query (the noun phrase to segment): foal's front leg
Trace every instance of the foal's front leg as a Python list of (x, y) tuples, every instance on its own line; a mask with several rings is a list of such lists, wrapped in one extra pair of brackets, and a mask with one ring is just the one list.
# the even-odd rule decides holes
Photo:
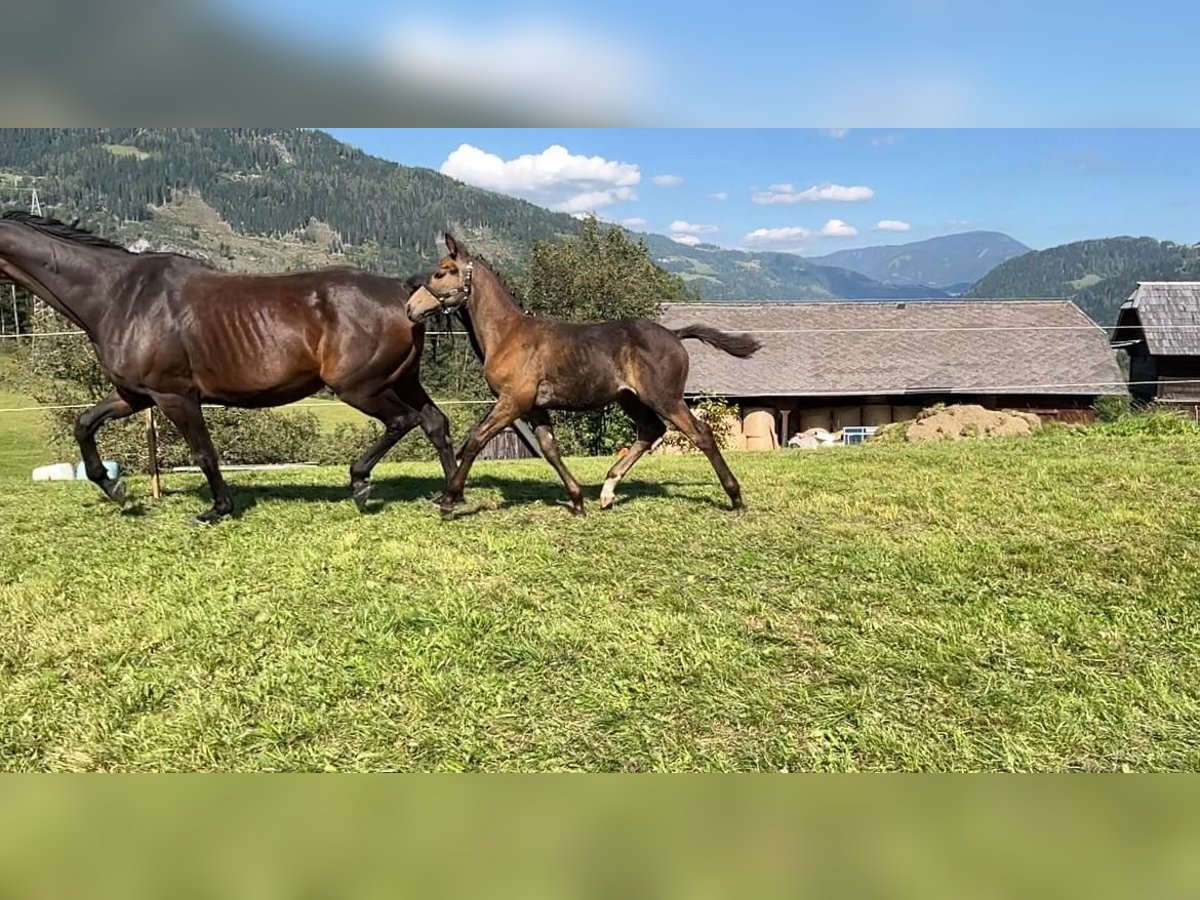
[(523, 410), (511, 399), (502, 396), (483, 419), (473, 428), (459, 453), (459, 465), (447, 484), (446, 490), (437, 503), (444, 516), (451, 515), (454, 505), (462, 501), (463, 492), (470, 468), (475, 458), (485, 444), (498, 433), (510, 425), (523, 414)]
[(525, 415), (526, 420), (534, 426), (536, 435), (542, 454), (563, 482), (571, 501), (573, 515), (584, 516), (585, 512), (582, 490), (578, 482), (562, 462), (552, 428), (549, 414), (543, 410), (538, 410)]

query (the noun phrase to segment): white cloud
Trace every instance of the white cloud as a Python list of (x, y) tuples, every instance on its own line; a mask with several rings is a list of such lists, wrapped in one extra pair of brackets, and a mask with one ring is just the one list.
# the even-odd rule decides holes
[(689, 246), (693, 246), (702, 243), (702, 239), (696, 235), (688, 234), (672, 234), (671, 239), (677, 242)]
[(710, 224), (700, 224), (692, 223), (682, 220), (674, 220), (669, 227), (672, 233), (693, 234), (697, 234), (712, 233), (718, 231), (718, 227)]
[(707, 199), (718, 201), (724, 201), (728, 199), (728, 192), (717, 192), (711, 193), (707, 195)]
[(619, 224), (628, 228), (634, 228), (643, 227), (648, 224), (646, 219), (639, 217), (627, 217), (619, 220)]
[(821, 232), (823, 236), (838, 237), (849, 237), (856, 236), (858, 233), (855, 227), (840, 219), (832, 218), (827, 221), (823, 227)]
[(829, 128), (822, 130), (826, 135), (834, 139), (842, 139), (849, 133), (850, 129), (846, 128)]
[(628, 116), (646, 105), (646, 86), (662, 76), (662, 54), (626, 30), (569, 17), (514, 13), (506, 8), (502, 13), (472, 15), (470, 27), (456, 28), (448, 45), (446, 23), (436, 16), (403, 16), (380, 34), (376, 52), (380, 64), (416, 96), (423, 90), (436, 97), (467, 98), (480, 109), (486, 101), (519, 111), (516, 116), (550, 117), (565, 114), (584, 121), (593, 116)]
[(879, 221), (875, 226), (875, 230), (895, 232), (908, 232), (912, 227), (909, 223), (899, 220), (884, 219)]
[(684, 177), (668, 174), (655, 176), (651, 180), (656, 186), (666, 188), (672, 188), (680, 186), (684, 183)]
[(798, 226), (793, 227), (760, 228), (746, 234), (743, 239), (743, 243), (750, 248), (782, 250), (784, 251), (797, 249), (811, 241), (813, 237), (811, 230)]
[(475, 186), (522, 198), (557, 211), (573, 213), (594, 211), (620, 201), (637, 200), (634, 188), (641, 180), (640, 169), (634, 164), (573, 154), (561, 145), (553, 145), (537, 154), (527, 154), (507, 160), (468, 144), (462, 144), (447, 157), (440, 167), (441, 173)]
[(874, 198), (874, 190), (866, 186), (845, 186), (834, 184), (815, 185), (801, 191), (790, 183), (770, 185), (767, 191), (757, 191), (752, 194), (752, 201), (759, 204), (783, 204), (787, 205), (808, 202), (860, 202)]
[(902, 134), (891, 132), (879, 137), (872, 139), (871, 144), (876, 147), (880, 147), (889, 146), (903, 141), (904, 137)]

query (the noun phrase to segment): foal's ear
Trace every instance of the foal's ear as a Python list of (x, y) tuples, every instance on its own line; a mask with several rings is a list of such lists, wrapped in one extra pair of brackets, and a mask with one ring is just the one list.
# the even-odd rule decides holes
[(458, 259), (461, 257), (465, 259), (469, 258), (469, 252), (466, 246), (457, 241), (448, 231), (444, 235), (444, 239), (451, 258)]

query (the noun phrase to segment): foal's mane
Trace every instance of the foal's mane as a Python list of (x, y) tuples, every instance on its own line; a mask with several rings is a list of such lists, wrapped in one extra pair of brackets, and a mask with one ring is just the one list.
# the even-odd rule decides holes
[(125, 253), (130, 253), (126, 248), (115, 242), (78, 226), (78, 220), (74, 223), (68, 224), (54, 218), (39, 216), (20, 210), (9, 210), (0, 215), (0, 219), (25, 225), (47, 235), (86, 245), (119, 250)]

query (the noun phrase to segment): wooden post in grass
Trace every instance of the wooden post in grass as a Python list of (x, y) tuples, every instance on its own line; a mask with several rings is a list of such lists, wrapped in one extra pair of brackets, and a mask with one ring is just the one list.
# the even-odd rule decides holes
[(151, 480), (151, 492), (154, 499), (161, 499), (161, 486), (157, 455), (157, 436), (152, 407), (145, 411), (146, 434)]

